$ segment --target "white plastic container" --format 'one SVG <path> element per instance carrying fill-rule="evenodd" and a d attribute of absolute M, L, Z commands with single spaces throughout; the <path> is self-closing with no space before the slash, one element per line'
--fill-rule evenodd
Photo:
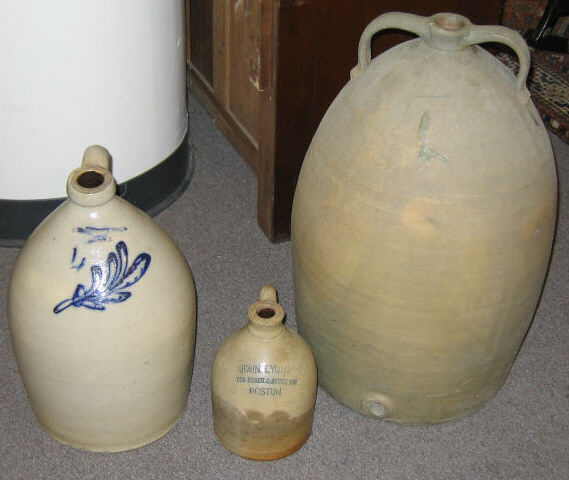
<path fill-rule="evenodd" d="M 170 166 L 175 181 L 148 178 L 147 183 L 156 189 L 150 202 L 133 188 L 127 189 L 126 198 L 144 210 L 152 209 L 165 198 L 179 193 L 181 183 L 190 172 L 186 142 L 187 126 L 184 4 L 182 0 L 151 0 L 144 2 L 129 0 L 90 0 L 80 2 L 65 0 L 15 2 L 0 0 L 0 54 L 4 71 L 0 79 L 0 136 L 3 140 L 0 158 L 0 198 L 4 219 L 0 227 L 0 237 L 5 239 L 25 231 L 20 224 L 28 219 L 36 224 L 26 227 L 29 232 L 39 222 L 37 209 L 47 209 L 46 205 L 20 202 L 41 201 L 66 197 L 61 181 L 74 166 L 74 159 L 79 158 L 86 144 L 103 144 L 119 162 L 114 168 L 114 175 L 119 185 L 148 172 L 177 153 L 185 158 Z M 33 212 L 17 210 L 25 207 Z M 5 223 L 12 220 L 20 225 Z"/>

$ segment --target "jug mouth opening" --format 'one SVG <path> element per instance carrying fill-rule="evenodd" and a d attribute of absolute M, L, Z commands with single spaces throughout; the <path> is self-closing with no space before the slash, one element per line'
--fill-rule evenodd
<path fill-rule="evenodd" d="M 115 195 L 116 191 L 116 186 L 113 178 L 110 172 L 106 169 L 96 165 L 90 165 L 81 167 L 73 171 L 69 176 L 67 184 L 67 192 L 70 199 L 81 206 L 95 206 L 104 204 L 111 200 Z"/>
<path fill-rule="evenodd" d="M 285 314 L 281 306 L 277 303 L 262 301 L 258 301 L 251 305 L 249 309 L 249 318 L 252 323 L 262 326 L 270 326 L 282 324 Z"/>
<path fill-rule="evenodd" d="M 262 307 L 257 310 L 256 313 L 259 317 L 266 319 L 269 319 L 275 316 L 276 313 L 274 309 L 270 307 Z"/>
<path fill-rule="evenodd" d="M 84 188 L 88 189 L 97 187 L 101 185 L 104 181 L 104 176 L 100 173 L 93 170 L 87 170 L 79 175 L 76 180 L 79 185 Z"/>
<path fill-rule="evenodd" d="M 255 336 L 261 338 L 270 339 L 280 335 L 284 329 L 283 322 L 285 313 L 281 306 L 277 303 L 263 301 L 259 301 L 254 303 L 250 306 L 248 314 L 249 318 L 248 330 Z"/>
<path fill-rule="evenodd" d="M 467 21 L 466 23 L 465 18 L 459 15 L 450 13 L 442 13 L 434 16 L 434 24 L 438 27 L 442 29 L 452 31 L 456 31 L 461 29 L 467 26 Z"/>

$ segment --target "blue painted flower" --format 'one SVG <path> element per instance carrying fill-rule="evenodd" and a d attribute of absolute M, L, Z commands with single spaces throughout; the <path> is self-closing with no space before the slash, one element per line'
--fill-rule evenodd
<path fill-rule="evenodd" d="M 87 290 L 83 284 L 78 284 L 72 297 L 57 304 L 52 311 L 57 314 L 72 306 L 77 307 L 84 307 L 95 310 L 105 310 L 105 305 L 109 303 L 119 303 L 128 299 L 132 294 L 128 289 L 143 277 L 150 265 L 151 257 L 149 253 L 142 253 L 138 255 L 130 266 L 128 266 L 128 248 L 124 241 L 120 241 L 115 246 L 116 252 L 109 252 L 107 259 L 107 265 L 105 269 L 98 265 L 91 266 L 91 286 Z"/>

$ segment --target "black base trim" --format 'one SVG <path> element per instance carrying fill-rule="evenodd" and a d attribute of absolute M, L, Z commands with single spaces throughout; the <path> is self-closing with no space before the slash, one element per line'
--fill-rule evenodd
<path fill-rule="evenodd" d="M 117 190 L 120 196 L 139 208 L 153 216 L 165 209 L 177 199 L 187 188 L 192 178 L 194 171 L 194 162 L 188 139 L 188 132 L 175 151 L 167 158 L 151 169 L 118 185 Z M 6 200 L 0 199 L 0 246 L 20 247 L 40 222 L 61 203 L 66 199 L 64 198 L 39 200 Z"/>

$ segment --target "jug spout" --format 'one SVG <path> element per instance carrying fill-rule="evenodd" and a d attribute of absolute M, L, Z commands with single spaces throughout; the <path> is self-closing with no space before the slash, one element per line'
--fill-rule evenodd
<path fill-rule="evenodd" d="M 248 330 L 253 336 L 264 339 L 273 339 L 280 335 L 283 331 L 284 327 L 282 323 L 285 315 L 284 309 L 278 304 L 276 288 L 268 283 L 260 290 L 259 300 L 251 305 L 248 312 L 249 319 Z"/>
<path fill-rule="evenodd" d="M 83 155 L 82 163 L 81 167 L 97 166 L 105 169 L 111 171 L 111 158 L 110 154 L 107 149 L 102 146 L 98 145 L 90 145 L 85 151 Z"/>
<path fill-rule="evenodd" d="M 277 294 L 276 289 L 273 285 L 267 284 L 262 287 L 262 288 L 259 295 L 259 301 L 264 302 L 278 303 L 277 302 Z"/>

